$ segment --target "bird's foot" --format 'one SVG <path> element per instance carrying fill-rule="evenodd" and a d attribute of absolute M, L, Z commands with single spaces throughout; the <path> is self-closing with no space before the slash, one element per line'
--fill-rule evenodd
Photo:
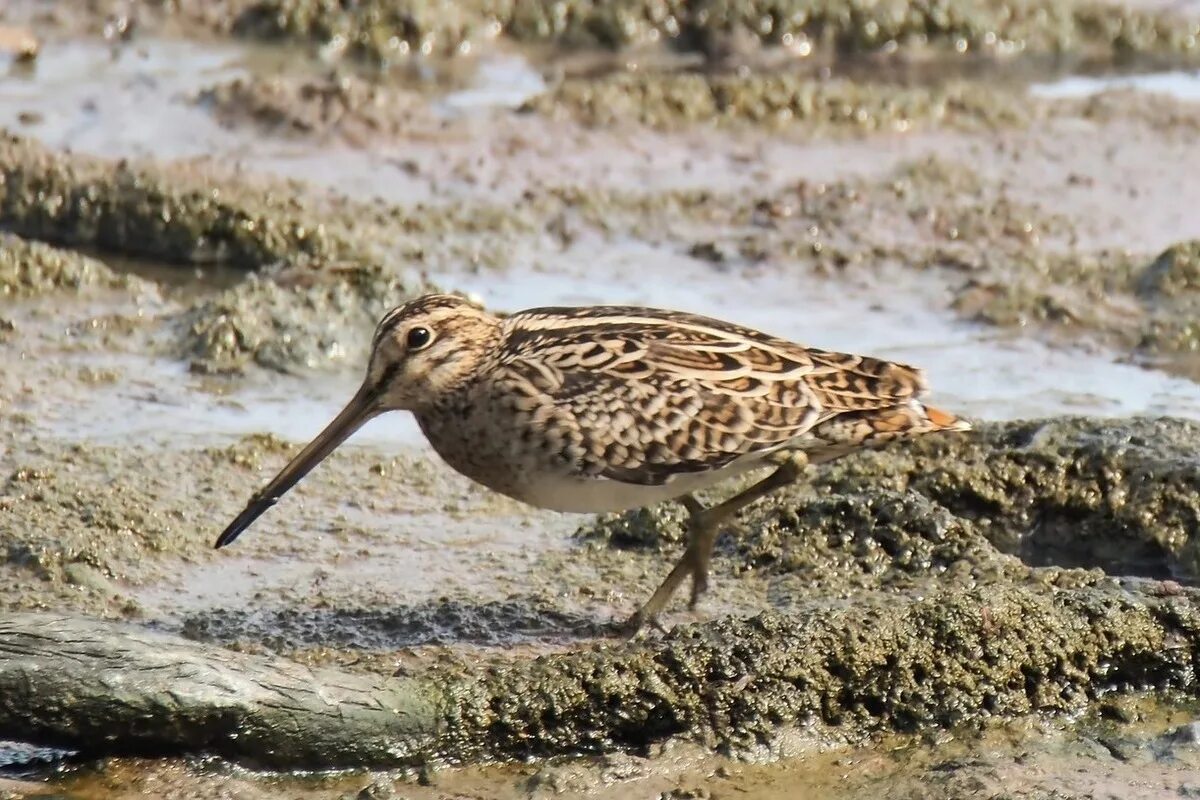
<path fill-rule="evenodd" d="M 680 583 L 690 574 L 692 581 L 689 609 L 695 610 L 699 600 L 708 589 L 708 547 L 699 547 L 693 542 L 688 548 L 652 597 L 648 600 L 632 615 L 618 627 L 619 633 L 631 638 L 649 626 L 665 633 L 667 629 L 659 620 L 659 616 Z"/>
<path fill-rule="evenodd" d="M 614 622 L 612 627 L 614 634 L 628 640 L 632 640 L 644 635 L 650 628 L 662 634 L 668 633 L 668 628 L 660 621 L 658 613 L 650 613 L 643 607 L 623 621 Z"/>

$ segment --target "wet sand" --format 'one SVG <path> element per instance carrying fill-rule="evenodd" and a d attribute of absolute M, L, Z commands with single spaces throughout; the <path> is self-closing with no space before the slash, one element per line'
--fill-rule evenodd
<path fill-rule="evenodd" d="M 473 293 L 501 311 L 552 303 L 635 302 L 722 315 L 810 344 L 908 361 L 927 368 L 938 404 L 989 422 L 978 435 L 852 458 L 752 512 L 720 544 L 713 591 L 696 614 L 673 608 L 664 653 L 681 658 L 764 611 L 763 652 L 793 657 L 772 624 L 916 604 L 935 592 L 966 609 L 972 597 L 1039 611 L 1050 631 L 1071 627 L 1051 596 L 1104 608 L 1177 585 L 1186 604 L 1200 568 L 1196 521 L 1200 392 L 1197 352 L 1200 108 L 1185 92 L 1197 59 L 1185 36 L 1150 36 L 1152 17 L 1128 16 L 1121 37 L 1079 39 L 1099 10 L 1047 26 L 1016 53 L 956 54 L 962 30 L 867 44 L 846 31 L 836 59 L 817 37 L 806 55 L 796 42 L 698 25 L 687 47 L 662 47 L 663 20 L 635 23 L 618 42 L 595 20 L 582 57 L 570 28 L 540 39 L 515 20 L 498 39 L 481 34 L 463 11 L 456 56 L 398 59 L 381 71 L 372 35 L 338 53 L 309 33 L 226 29 L 187 3 L 175 18 L 39 11 L 18 3 L 4 22 L 35 30 L 42 46 L 33 65 L 0 53 L 0 169 L 0 451 L 3 608 L 75 611 L 181 633 L 198 640 L 359 671 L 455 676 L 521 670 L 539 656 L 598 658 L 600 664 L 644 663 L 602 633 L 657 584 L 679 544 L 679 514 L 671 508 L 604 519 L 536 511 L 488 493 L 444 468 L 403 414 L 375 420 L 226 553 L 210 541 L 257 487 L 331 417 L 357 386 L 374 318 L 391 305 L 432 286 Z M 751 688 L 760 705 L 641 743 L 607 742 L 590 756 L 548 737 L 528 754 L 490 733 L 430 766 L 403 772 L 295 776 L 252 773 L 219 761 L 110 759 L 58 765 L 53 755 L 0 745 L 0 796 L 59 792 L 71 796 L 546 796 L 783 797 L 804 786 L 815 796 L 1184 796 L 1200 789 L 1194 739 L 1196 685 L 1171 675 L 1141 686 L 1110 681 L 1100 673 L 1045 680 L 1067 699 L 918 715 L 920 697 L 888 698 L 882 711 L 853 700 L 807 724 L 785 689 Z M 1179 73 L 1180 98 L 1123 85 L 1094 95 L 1068 77 L 1138 73 Z M 1064 651 L 1111 658 L 1065 636 Z"/>

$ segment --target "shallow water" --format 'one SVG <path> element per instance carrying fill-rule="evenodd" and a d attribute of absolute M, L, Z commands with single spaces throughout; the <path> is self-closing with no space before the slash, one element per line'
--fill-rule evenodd
<path fill-rule="evenodd" d="M 456 65 L 441 79 L 419 62 L 395 80 L 429 98 L 435 115 L 399 142 L 383 139 L 364 146 L 335 132 L 309 141 L 263 134 L 251 125 L 228 128 L 196 99 L 201 89 L 250 76 L 323 76 L 328 69 L 290 51 L 232 41 L 198 43 L 143 35 L 132 44 L 73 39 L 45 41 L 40 58 L 33 65 L 0 64 L 0 125 L 54 147 L 107 157 L 215 158 L 224 163 L 253 165 L 253 172 L 300 179 L 353 196 L 406 204 L 492 198 L 516 203 L 529 185 L 607 185 L 630 189 L 736 188 L 762 182 L 746 168 L 747 152 L 779 165 L 772 178 L 782 183 L 800 176 L 817 179 L 885 169 L 910 148 L 905 140 L 872 147 L 818 143 L 796 148 L 785 141 L 759 141 L 734 149 L 679 146 L 679 140 L 644 130 L 606 142 L 577 129 L 551 130 L 548 137 L 525 137 L 518 120 L 498 115 L 544 88 L 544 80 L 532 62 L 507 51 L 481 55 Z M 439 126 L 454 119 L 466 127 L 446 133 Z M 404 165 L 415 163 L 427 168 L 426 174 L 415 174 Z M 453 77 L 468 84 L 455 88 Z M 579 147 L 561 146 L 574 139 Z"/>
<path fill-rule="evenodd" d="M 448 115 L 498 108 L 514 109 L 546 90 L 546 84 L 541 73 L 527 59 L 515 53 L 488 55 L 480 58 L 471 78 L 469 87 L 450 92 L 434 103 L 434 108 Z"/>
<path fill-rule="evenodd" d="M 185 158 L 212 153 L 214 142 L 235 158 L 241 151 L 244 138 L 222 131 L 209 114 L 190 101 L 191 96 L 207 85 L 244 76 L 251 49 L 227 44 L 150 40 L 133 45 L 98 42 L 47 42 L 33 65 L 12 64 L 0 81 L 0 126 L 27 130 L 54 147 L 113 157 L 146 156 Z M 37 122 L 28 122 L 30 115 L 36 115 Z"/>
<path fill-rule="evenodd" d="M 1011 419 L 1069 414 L 1111 415 L 1160 414 L 1200 419 L 1200 384 L 1157 370 L 1115 361 L 1105 349 L 1060 347 L 1013 333 L 959 321 L 932 308 L 939 289 L 935 283 L 902 275 L 901 292 L 848 284 L 844 281 L 802 279 L 777 270 L 730 273 L 683 254 L 644 243 L 595 240 L 580 245 L 540 271 L 521 268 L 475 274 L 448 273 L 434 276 L 439 282 L 476 293 L 491 307 L 507 310 L 536 306 L 604 303 L 657 305 L 730 319 L 813 346 L 869 354 L 922 366 L 933 388 L 930 401 L 963 414 L 986 419 Z M 62 357 L 83 367 L 120 369 L 136 379 L 94 386 L 85 399 L 67 395 L 47 397 L 36 417 L 38 429 L 64 439 L 118 443 L 130 439 L 176 445 L 265 431 L 295 442 L 307 441 L 328 422 L 357 388 L 363 366 L 353 364 L 334 374 L 299 376 L 260 375 L 214 394 L 211 381 L 191 374 L 179 361 L 136 355 L 87 353 Z M 371 422 L 354 437 L 353 443 L 386 446 L 423 444 L 419 432 L 408 414 L 388 414 Z"/>
<path fill-rule="evenodd" d="M 1048 83 L 1036 83 L 1030 86 L 1029 92 L 1036 97 L 1053 99 L 1086 97 L 1114 90 L 1131 90 L 1166 95 L 1176 99 L 1191 102 L 1200 101 L 1200 71 L 1174 70 L 1163 72 L 1129 75 L 1099 76 L 1070 76 Z"/>

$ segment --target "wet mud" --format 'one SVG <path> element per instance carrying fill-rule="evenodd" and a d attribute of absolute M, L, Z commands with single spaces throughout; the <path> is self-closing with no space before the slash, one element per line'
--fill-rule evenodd
<path fill-rule="evenodd" d="M 412 676 L 437 687 L 446 735 L 425 766 L 395 772 L 262 776 L 207 759 L 60 761 L 61 754 L 0 743 L 0 794 L 349 797 L 748 796 L 908 797 L 1136 795 L 1149 774 L 1165 798 L 1200 791 L 1195 728 L 1200 625 L 1199 226 L 1186 210 L 1200 204 L 1200 110 L 1191 102 L 1125 90 L 1062 100 L 1030 94 L 1029 82 L 1078 69 L 1174 68 L 1195 63 L 1197 23 L 1182 12 L 1088 4 L 804 4 L 804 14 L 752 3 L 580 4 L 334 3 L 240 1 L 44 10 L 18 2 L 0 23 L 38 34 L 33 61 L 1 55 L 0 122 L 0 400 L 0 607 L 119 618 L 209 644 L 377 676 Z M 929 368 L 939 405 L 983 417 L 976 430 L 848 457 L 748 510 L 719 538 L 712 590 L 696 613 L 671 607 L 668 633 L 625 644 L 608 631 L 655 587 L 683 545 L 683 514 L 673 505 L 592 519 L 530 510 L 451 475 L 404 420 L 380 420 L 333 457 L 228 552 L 211 550 L 212 537 L 355 389 L 376 317 L 432 286 L 478 294 L 501 311 L 542 303 L 639 302 L 719 313 L 808 343 L 899 358 Z M 135 129 L 125 141 L 106 97 L 135 87 L 202 144 L 203 158 L 161 154 Z M 65 109 L 39 101 L 52 61 L 106 52 L 113 63 L 75 74 Z M 165 67 L 180 41 L 218 54 L 181 81 Z"/>
<path fill-rule="evenodd" d="M 1035 110 L 1017 94 L 966 84 L 908 87 L 772 73 L 747 76 L 636 72 L 603 79 L 569 79 L 525 105 L 528 111 L 568 117 L 592 126 L 631 122 L 668 129 L 700 123 L 734 123 L 797 128 L 811 135 L 859 135 L 935 128 L 970 129 L 1024 125 Z"/>
<path fill-rule="evenodd" d="M 975 50 L 996 53 L 1090 49 L 1119 53 L 1195 51 L 1200 28 L 1168 13 L 1137 9 L 1125 9 L 1103 3 L 964 3 L 951 8 L 924 1 L 886 4 L 834 2 L 794 4 L 766 2 L 686 2 L 578 3 L 565 7 L 552 2 L 511 3 L 374 0 L 345 7 L 306 0 L 233 0 L 214 4 L 187 2 L 172 4 L 171 9 L 184 17 L 243 35 L 314 43 L 332 51 L 388 62 L 405 56 L 460 53 L 500 35 L 525 43 L 552 43 L 562 47 L 624 47 L 668 41 L 680 49 L 712 53 L 738 46 L 822 47 L 843 52 L 872 52 L 888 46 L 939 46 L 954 53 Z"/>

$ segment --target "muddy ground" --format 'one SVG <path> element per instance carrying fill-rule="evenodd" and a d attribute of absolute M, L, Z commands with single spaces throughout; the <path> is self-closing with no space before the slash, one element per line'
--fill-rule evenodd
<path fill-rule="evenodd" d="M 66 5 L 21 1 L 0 15 L 0 344 L 0 585 L 3 610 L 47 609 L 121 619 L 210 643 L 356 671 L 421 675 L 444 685 L 449 735 L 426 764 L 397 772 L 276 775 L 208 759 L 90 759 L 0 743 L 0 796 L 619 797 L 879 797 L 1186 797 L 1200 792 L 1200 594 L 1200 216 L 1200 105 L 1195 101 L 1200 8 L 1185 4 L 833 2 L 552 4 L 252 1 Z M 500 311 L 547 303 L 637 302 L 719 314 L 818 346 L 896 358 L 926 367 L 939 405 L 980 420 L 978 431 L 852 457 L 749 511 L 719 543 L 712 591 L 699 611 L 670 610 L 671 634 L 625 645 L 605 632 L 655 587 L 680 546 L 682 514 L 672 506 L 598 519 L 537 511 L 489 493 L 444 468 L 401 415 L 375 421 L 227 551 L 210 544 L 251 493 L 332 416 L 357 385 L 374 319 L 401 300 L 434 287 L 473 294 Z"/>

